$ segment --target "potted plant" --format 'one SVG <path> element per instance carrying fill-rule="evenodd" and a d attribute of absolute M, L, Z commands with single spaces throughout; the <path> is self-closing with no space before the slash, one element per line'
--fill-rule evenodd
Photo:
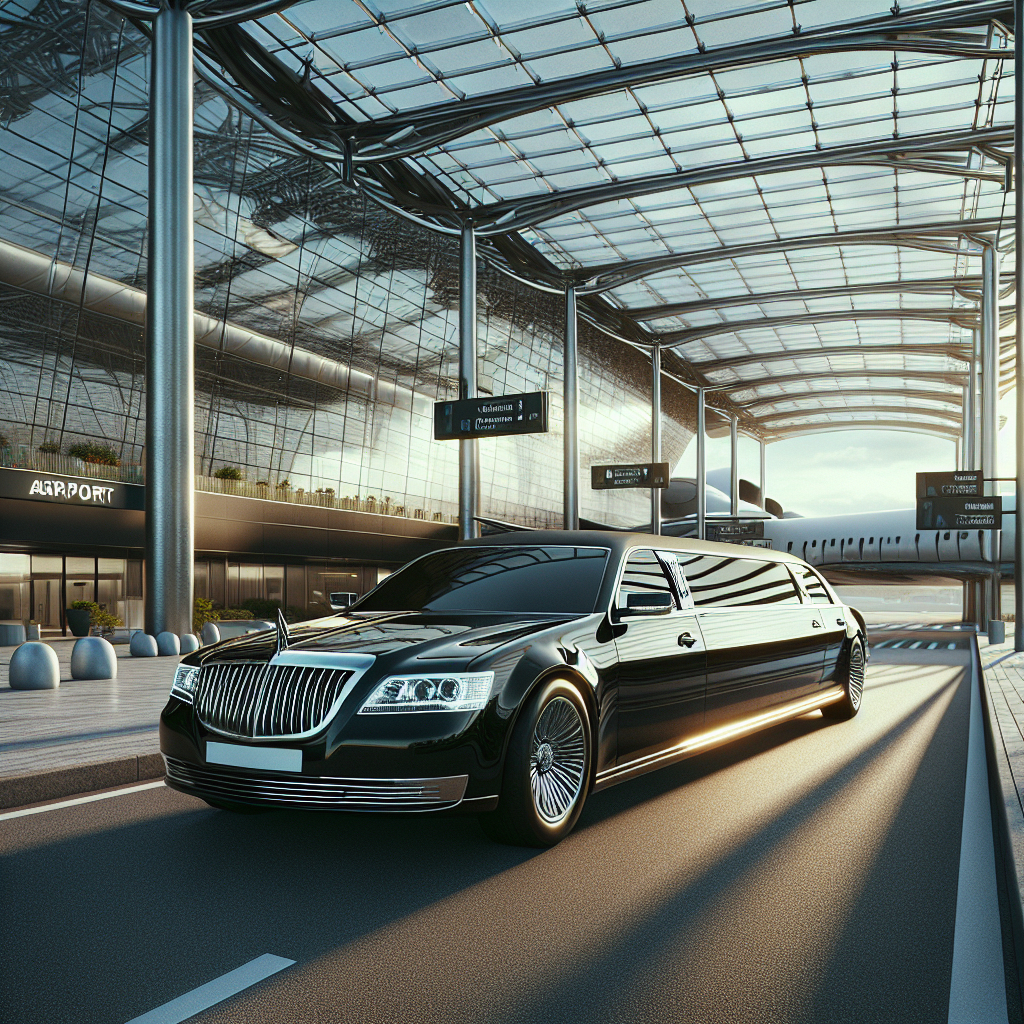
<path fill-rule="evenodd" d="M 66 609 L 67 626 L 75 637 L 84 637 L 88 635 L 91 623 L 92 611 L 94 607 L 99 608 L 92 602 L 80 600 L 72 602 L 71 608 Z"/>

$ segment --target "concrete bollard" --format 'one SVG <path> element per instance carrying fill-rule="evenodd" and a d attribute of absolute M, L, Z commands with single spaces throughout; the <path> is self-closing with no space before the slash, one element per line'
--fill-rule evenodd
<path fill-rule="evenodd" d="M 13 652 L 9 667 L 9 684 L 12 689 L 30 690 L 60 688 L 60 671 L 58 658 L 53 648 L 42 642 L 34 641 L 22 644 Z"/>
<path fill-rule="evenodd" d="M 156 638 L 140 630 L 131 635 L 129 647 L 131 655 L 135 657 L 155 657 L 158 653 L 157 643 Z"/>
<path fill-rule="evenodd" d="M 117 657 L 113 646 L 104 637 L 85 637 L 77 640 L 73 648 L 71 658 L 71 674 L 73 679 L 92 680 L 104 680 L 117 678 Z"/>
<path fill-rule="evenodd" d="M 997 644 L 1001 644 L 1005 642 L 1005 622 L 1002 620 L 992 620 L 991 618 L 988 622 L 988 641 L 990 645 Z"/>
<path fill-rule="evenodd" d="M 194 633 L 187 633 L 180 636 L 180 653 L 183 654 L 191 653 L 199 649 L 200 645 L 199 640 Z"/>
<path fill-rule="evenodd" d="M 180 654 L 180 642 L 177 635 L 169 631 L 165 631 L 158 634 L 156 638 L 157 648 L 157 652 L 159 656 L 176 656 Z"/>
<path fill-rule="evenodd" d="M 217 643 L 221 640 L 221 634 L 219 626 L 213 622 L 207 622 L 202 626 L 201 636 L 203 645 L 208 646 Z"/>

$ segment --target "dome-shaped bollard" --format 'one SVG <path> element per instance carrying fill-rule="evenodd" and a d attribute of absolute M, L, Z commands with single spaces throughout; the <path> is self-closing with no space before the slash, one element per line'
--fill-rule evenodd
<path fill-rule="evenodd" d="M 157 648 L 157 652 L 159 656 L 177 656 L 180 652 L 180 642 L 177 635 L 169 631 L 165 631 L 158 634 L 156 638 Z"/>
<path fill-rule="evenodd" d="M 60 668 L 56 652 L 47 644 L 35 641 L 22 644 L 13 652 L 9 667 L 9 684 L 12 689 L 57 689 L 60 684 Z"/>
<path fill-rule="evenodd" d="M 129 647 L 131 655 L 135 657 L 154 657 L 158 655 L 158 650 L 156 638 L 140 630 L 135 632 L 131 635 Z"/>
<path fill-rule="evenodd" d="M 193 633 L 187 633 L 180 636 L 180 653 L 183 654 L 191 653 L 199 649 L 200 644 L 198 638 Z"/>
<path fill-rule="evenodd" d="M 217 643 L 221 640 L 221 632 L 219 626 L 214 622 L 207 622 L 202 626 L 201 636 L 203 645 L 208 646 Z"/>
<path fill-rule="evenodd" d="M 72 678 L 84 680 L 101 680 L 117 678 L 117 656 L 114 648 L 104 637 L 84 637 L 77 640 L 72 651 L 70 667 Z"/>

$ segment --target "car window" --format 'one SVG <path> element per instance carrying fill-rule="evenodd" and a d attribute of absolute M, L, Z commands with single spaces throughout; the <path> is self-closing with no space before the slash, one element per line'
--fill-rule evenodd
<path fill-rule="evenodd" d="M 625 565 L 616 600 L 617 608 L 626 608 L 628 593 L 667 593 L 673 597 L 673 605 L 678 607 L 678 601 L 675 596 L 671 583 L 663 567 L 652 549 L 639 549 L 631 552 Z"/>
<path fill-rule="evenodd" d="M 688 584 L 695 606 L 736 606 L 770 604 L 800 604 L 800 597 L 793 580 L 783 564 L 753 559 L 714 555 L 698 555 L 679 552 L 676 559 Z"/>
<path fill-rule="evenodd" d="M 796 565 L 793 568 L 799 581 L 810 599 L 810 604 L 823 605 L 833 604 L 831 599 L 821 579 L 808 567 Z"/>

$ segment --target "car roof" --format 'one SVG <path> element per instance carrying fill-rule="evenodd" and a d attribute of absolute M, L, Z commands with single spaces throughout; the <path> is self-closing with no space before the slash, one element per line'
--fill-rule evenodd
<path fill-rule="evenodd" d="M 577 531 L 544 530 L 524 530 L 499 534 L 463 541 L 458 545 L 509 546 L 520 545 L 539 546 L 593 546 L 609 548 L 617 555 L 637 546 L 701 554 L 750 558 L 764 561 L 806 564 L 804 560 L 792 554 L 772 549 L 651 534 L 620 531 L 581 530 Z"/>

